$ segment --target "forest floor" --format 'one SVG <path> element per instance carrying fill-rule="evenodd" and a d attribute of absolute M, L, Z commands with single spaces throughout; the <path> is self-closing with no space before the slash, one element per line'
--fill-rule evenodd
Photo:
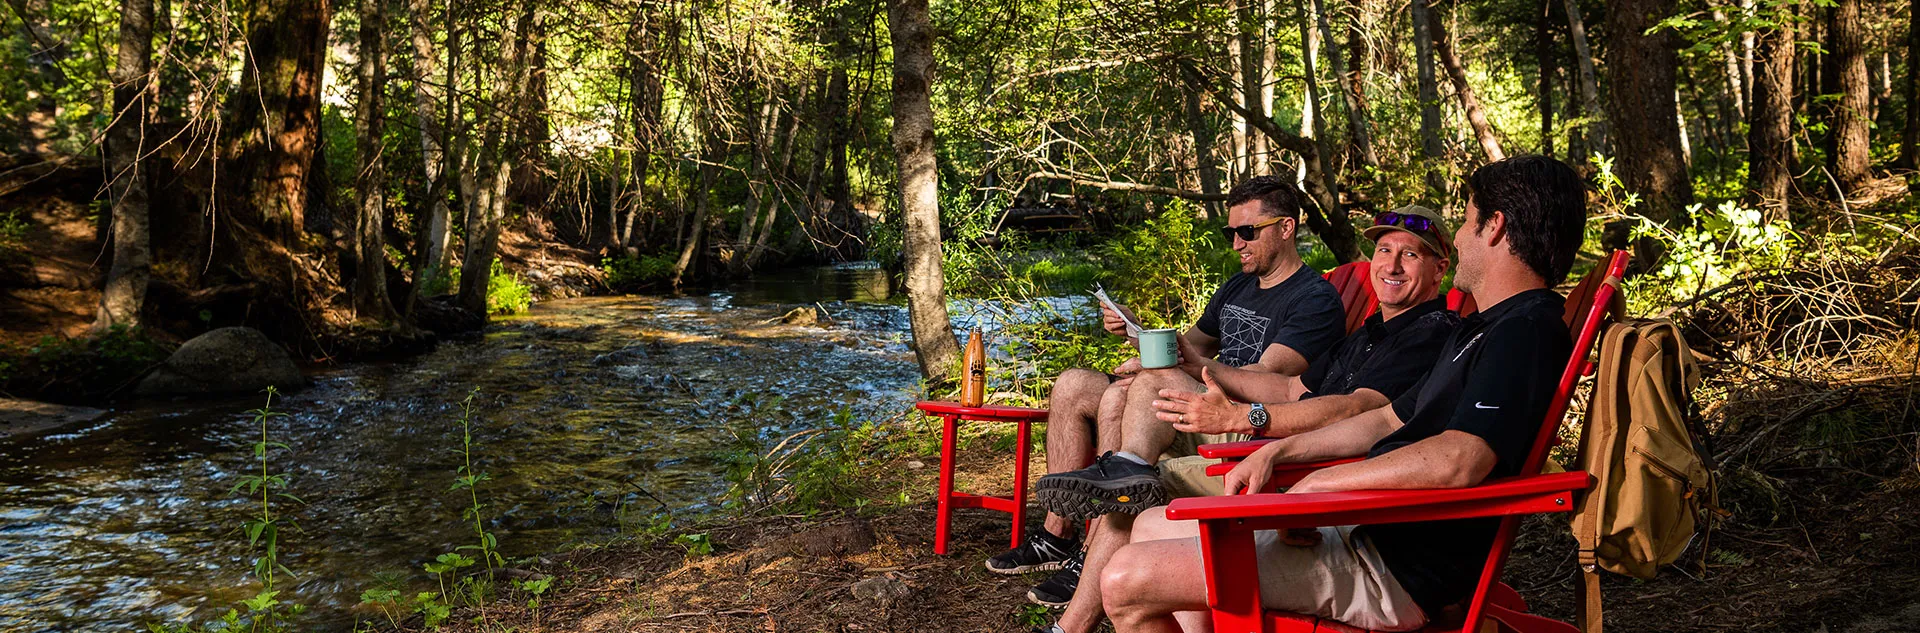
<path fill-rule="evenodd" d="M 648 544 L 587 548 L 542 559 L 528 571 L 558 578 L 538 609 L 528 609 L 523 594 L 494 602 L 485 610 L 485 624 L 465 621 L 481 614 L 474 609 L 448 620 L 453 629 L 586 632 L 657 630 L 720 631 L 1026 631 L 1056 615 L 1027 602 L 1024 593 L 1047 574 L 1012 577 L 987 572 L 981 562 L 1004 548 L 1009 523 L 1003 514 L 979 510 L 957 511 L 950 556 L 932 554 L 936 461 L 920 456 L 921 468 L 913 470 L 904 458 L 894 465 L 909 476 L 910 504 L 861 513 L 847 511 L 728 520 L 699 528 L 713 546 L 712 554 L 696 556 L 670 538 Z M 1808 472 L 1782 484 L 1805 492 L 1785 501 L 1792 517 L 1769 527 L 1743 527 L 1737 519 L 1699 538 L 1683 559 L 1650 582 L 1605 574 L 1606 625 L 1616 631 L 1829 631 L 1837 633 L 1920 631 L 1920 489 L 1920 463 L 1893 479 L 1869 478 L 1838 470 Z M 1572 540 L 1562 520 L 1538 516 L 1527 521 L 1506 576 L 1540 614 L 1565 621 L 1573 619 L 1575 571 Z M 957 488 L 1007 493 L 1012 465 L 1008 453 L 976 445 L 957 463 Z"/>

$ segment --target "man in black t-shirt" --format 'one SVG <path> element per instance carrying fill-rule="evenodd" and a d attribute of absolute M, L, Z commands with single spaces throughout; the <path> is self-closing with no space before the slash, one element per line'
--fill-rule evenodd
<path fill-rule="evenodd" d="M 1550 157 L 1516 156 L 1478 169 L 1469 179 L 1466 219 L 1454 238 L 1461 257 L 1455 285 L 1474 293 L 1483 310 L 1463 321 L 1425 378 L 1392 404 L 1264 446 L 1225 477 L 1226 492 L 1260 488 L 1271 475 L 1274 463 L 1313 461 L 1365 454 L 1363 461 L 1318 470 L 1292 486 L 1289 493 L 1470 487 L 1487 479 L 1517 475 L 1549 408 L 1572 346 L 1563 318 L 1564 300 L 1548 288 L 1565 280 L 1583 236 L 1585 209 L 1584 183 L 1571 168 Z M 1268 608 L 1305 613 L 1375 630 L 1412 630 L 1470 593 L 1488 553 L 1498 521 L 1473 519 L 1255 533 L 1262 601 Z M 1100 579 L 1105 608 L 1117 631 L 1163 630 L 1175 625 L 1173 613 L 1208 608 L 1195 522 L 1169 522 L 1158 508 L 1143 514 L 1131 534 L 1133 542 L 1113 555 Z"/>
<path fill-rule="evenodd" d="M 1292 184 L 1274 177 L 1258 177 L 1237 185 L 1228 195 L 1228 240 L 1239 255 L 1242 271 L 1219 288 L 1197 324 L 1178 337 L 1184 354 L 1201 360 L 1227 389 L 1249 388 L 1306 372 L 1309 359 L 1320 355 L 1344 334 L 1344 310 L 1332 286 L 1301 261 L 1295 239 L 1299 223 L 1301 194 Z M 1116 429 L 1134 376 L 1143 372 L 1137 357 L 1116 368 L 1113 375 L 1079 369 L 1066 371 L 1055 381 L 1050 404 L 1046 449 L 1048 471 L 1058 473 L 1096 464 L 1122 463 L 1152 471 L 1151 462 L 1168 442 L 1138 455 L 1126 453 L 1116 432 L 1096 438 L 1095 427 Z M 1063 604 L 1079 581 L 1079 542 L 1068 538 L 1075 523 L 1059 512 L 1049 512 L 1043 530 L 1031 533 L 1022 545 L 987 560 L 988 570 L 1008 574 L 1055 569 L 1061 571 L 1031 592 L 1030 599 L 1047 604 Z M 1197 381 L 1202 363 L 1186 362 L 1175 368 L 1146 370 L 1150 372 L 1176 373 Z M 1115 334 L 1125 335 L 1124 315 L 1103 308 L 1104 326 Z M 1036 487 L 1045 496 L 1045 477 Z M 1109 453 L 1095 459 L 1096 447 Z"/>

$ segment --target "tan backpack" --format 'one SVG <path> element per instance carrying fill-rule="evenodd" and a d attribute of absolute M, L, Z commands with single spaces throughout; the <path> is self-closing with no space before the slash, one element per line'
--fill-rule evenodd
<path fill-rule="evenodd" d="M 1700 381 L 1697 365 L 1677 328 L 1670 320 L 1632 320 L 1608 325 L 1601 339 L 1597 381 L 1580 441 L 1576 466 L 1594 476 L 1595 486 L 1580 499 L 1571 524 L 1579 549 L 1582 631 L 1601 633 L 1598 569 L 1650 579 L 1658 567 L 1675 561 L 1693 540 L 1700 510 L 1712 507 L 1713 476 L 1690 420 L 1691 393 Z"/>

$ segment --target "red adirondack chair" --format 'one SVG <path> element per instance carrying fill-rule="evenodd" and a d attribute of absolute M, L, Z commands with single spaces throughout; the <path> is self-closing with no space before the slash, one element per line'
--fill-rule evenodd
<path fill-rule="evenodd" d="M 1370 281 L 1370 261 L 1357 261 L 1337 266 L 1323 275 L 1336 289 L 1346 310 L 1346 332 L 1350 333 L 1360 328 L 1378 307 L 1378 301 Z"/>
<path fill-rule="evenodd" d="M 1498 581 L 1522 514 L 1572 511 L 1575 494 L 1592 485 L 1586 472 L 1519 475 L 1461 489 L 1356 491 L 1291 495 L 1262 494 L 1176 499 L 1167 509 L 1170 520 L 1199 520 L 1209 604 L 1216 633 L 1355 632 L 1362 629 L 1310 616 L 1264 610 L 1260 600 L 1252 536 L 1255 530 L 1424 521 L 1496 516 L 1503 517 L 1481 575 L 1460 622 L 1431 622 L 1422 632 L 1478 632 L 1483 618 L 1495 622 L 1500 631 L 1519 633 L 1577 633 L 1574 626 L 1527 613 L 1527 604 L 1512 588 Z M 1575 335 L 1573 353 L 1561 377 L 1556 396 L 1520 472 L 1539 473 L 1552 445 L 1578 378 L 1594 369 L 1589 354 L 1602 324 L 1617 303 L 1618 286 L 1629 254 L 1615 251 L 1606 264 L 1581 282 L 1568 298 L 1568 322 Z M 1293 482 L 1317 465 L 1294 465 L 1284 470 Z"/>

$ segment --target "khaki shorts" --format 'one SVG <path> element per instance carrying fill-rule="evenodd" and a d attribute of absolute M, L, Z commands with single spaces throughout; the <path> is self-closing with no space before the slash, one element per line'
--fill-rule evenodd
<path fill-rule="evenodd" d="M 1170 495 L 1174 498 L 1204 496 L 1216 496 L 1224 494 L 1222 478 L 1206 476 L 1204 469 L 1222 460 L 1197 456 L 1199 445 L 1243 441 L 1251 439 L 1251 435 L 1237 434 L 1210 434 L 1178 433 L 1173 442 L 1162 455 L 1157 467 Z"/>
<path fill-rule="evenodd" d="M 1254 536 L 1262 602 L 1267 608 L 1327 618 L 1366 629 L 1389 631 L 1414 630 L 1428 621 L 1423 611 L 1392 575 L 1370 542 L 1351 534 L 1354 526 L 1317 528 L 1323 539 L 1317 546 L 1301 547 L 1282 543 L 1276 530 L 1255 531 Z"/>

